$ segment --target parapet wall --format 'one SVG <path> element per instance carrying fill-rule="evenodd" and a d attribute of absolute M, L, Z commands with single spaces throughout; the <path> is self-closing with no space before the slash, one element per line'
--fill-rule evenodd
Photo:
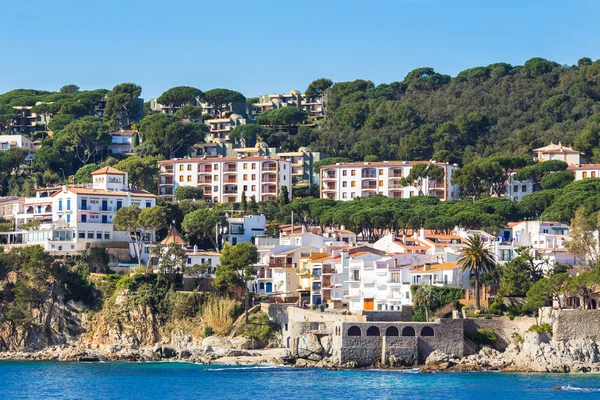
<path fill-rule="evenodd" d="M 498 338 L 498 341 L 494 344 L 499 350 L 503 350 L 507 347 L 515 333 L 521 336 L 533 325 L 537 323 L 534 317 L 516 317 L 512 321 L 507 317 L 500 317 L 498 318 L 489 319 L 479 318 L 468 318 L 464 320 L 464 333 L 468 336 L 475 336 L 480 328 L 487 328 L 492 329 Z"/>
<path fill-rule="evenodd" d="M 552 323 L 553 329 L 553 335 L 552 339 L 556 341 L 565 341 L 583 339 L 591 339 L 600 344 L 600 309 L 586 310 L 576 310 L 565 309 L 561 310 L 552 310 L 551 317 L 542 322 Z M 549 315 L 548 310 L 544 314 Z"/>

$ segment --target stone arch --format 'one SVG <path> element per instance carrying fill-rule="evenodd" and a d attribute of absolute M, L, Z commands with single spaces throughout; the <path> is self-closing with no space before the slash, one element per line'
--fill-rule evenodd
<path fill-rule="evenodd" d="M 380 332 L 379 328 L 375 326 L 372 326 L 368 328 L 366 335 L 369 336 L 380 336 Z"/>
<path fill-rule="evenodd" d="M 399 332 L 398 328 L 394 327 L 395 326 L 391 326 L 387 328 L 385 332 L 385 336 L 399 336 Z"/>
<path fill-rule="evenodd" d="M 351 326 L 348 330 L 348 336 L 361 336 L 361 329 L 357 326 Z"/>
<path fill-rule="evenodd" d="M 421 332 L 421 336 L 434 336 L 434 332 L 433 328 L 429 326 L 426 326 L 422 328 Z"/>
<path fill-rule="evenodd" d="M 407 326 L 403 328 L 402 332 L 402 336 L 416 336 L 415 329 L 409 326 Z"/>

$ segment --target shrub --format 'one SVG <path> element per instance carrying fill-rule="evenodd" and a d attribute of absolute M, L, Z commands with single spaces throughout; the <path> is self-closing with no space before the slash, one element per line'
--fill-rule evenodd
<path fill-rule="evenodd" d="M 193 317 L 198 313 L 201 300 L 200 296 L 197 292 L 191 293 L 174 292 L 172 298 L 172 317 L 175 319 L 181 319 Z"/>
<path fill-rule="evenodd" d="M 430 315 L 435 315 L 434 311 L 446 305 L 451 304 L 449 305 L 455 304 L 464 297 L 464 289 L 451 287 L 442 287 L 432 286 L 432 289 L 435 294 L 435 302 L 430 305 Z M 413 321 L 425 321 L 425 310 L 424 305 L 415 303 L 413 306 Z M 417 289 L 418 290 L 421 285 L 411 285 L 410 289 L 413 296 Z"/>
<path fill-rule="evenodd" d="M 213 332 L 217 334 L 224 334 L 230 329 L 233 323 L 233 314 L 236 306 L 236 302 L 228 298 L 215 298 L 206 302 L 202 308 L 202 321 L 204 325 L 210 327 Z"/>
<path fill-rule="evenodd" d="M 515 343 L 520 344 L 524 343 L 523 342 L 523 339 L 521 335 L 519 333 L 515 332 L 511 335 L 511 337 Z"/>
<path fill-rule="evenodd" d="M 249 323 L 243 326 L 238 332 L 238 334 L 246 338 L 261 341 L 267 340 L 273 338 L 280 329 L 280 326 L 271 321 L 265 312 L 260 311 L 249 316 Z"/>
<path fill-rule="evenodd" d="M 466 305 L 464 306 L 460 309 L 464 312 L 466 312 L 470 310 L 469 306 Z"/>
<path fill-rule="evenodd" d="M 501 302 L 496 301 L 492 303 L 489 308 L 489 312 L 496 315 L 502 315 L 504 306 Z"/>
<path fill-rule="evenodd" d="M 497 341 L 497 337 L 493 329 L 489 328 L 479 328 L 477 337 L 478 343 L 483 344 L 492 344 L 496 342 Z"/>
<path fill-rule="evenodd" d="M 527 330 L 530 332 L 545 333 L 551 336 L 552 334 L 552 327 L 547 323 L 543 323 L 538 325 L 533 325 Z"/>
<path fill-rule="evenodd" d="M 205 326 L 203 332 L 204 337 L 208 337 L 213 335 L 214 332 L 210 326 Z"/>

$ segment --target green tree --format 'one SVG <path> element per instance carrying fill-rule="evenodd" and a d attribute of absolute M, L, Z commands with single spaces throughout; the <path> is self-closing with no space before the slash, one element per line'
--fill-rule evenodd
<path fill-rule="evenodd" d="M 280 192 L 278 196 L 278 203 L 280 207 L 283 207 L 289 203 L 289 194 L 287 186 L 282 186 L 280 190 Z"/>
<path fill-rule="evenodd" d="M 219 247 L 214 238 L 213 233 L 218 223 L 222 222 L 222 215 L 216 210 L 202 208 L 185 215 L 182 224 L 182 228 L 186 233 L 198 236 L 200 238 L 207 238 L 218 252 Z"/>
<path fill-rule="evenodd" d="M 131 189 L 139 189 L 148 191 L 152 193 L 156 193 L 157 189 L 158 163 L 162 158 L 160 157 L 141 157 L 138 155 L 131 155 L 115 164 L 113 167 L 121 171 L 128 173 L 128 182 Z"/>
<path fill-rule="evenodd" d="M 540 182 L 542 189 L 546 190 L 551 189 L 561 189 L 574 181 L 574 177 L 572 174 L 565 172 L 556 172 L 547 175 L 542 178 Z"/>
<path fill-rule="evenodd" d="M 146 235 L 152 235 L 154 231 L 161 229 L 166 225 L 166 215 L 165 211 L 162 207 L 157 206 L 141 209 L 135 205 L 120 208 L 115 214 L 113 222 L 117 229 L 128 232 L 134 244 L 138 260 L 138 266 L 141 267 L 142 263 L 141 255 Z M 152 254 L 152 239 L 149 240 L 149 254 Z M 151 268 L 149 264 L 147 268 Z"/>
<path fill-rule="evenodd" d="M 174 196 L 178 201 L 189 199 L 187 200 L 201 200 L 203 197 L 203 193 L 202 189 L 198 187 L 188 186 L 180 186 L 175 189 Z"/>
<path fill-rule="evenodd" d="M 242 143 L 244 147 L 254 147 L 256 144 L 258 136 L 263 134 L 264 130 L 261 126 L 257 125 L 245 124 L 247 125 L 239 125 L 234 128 L 229 134 L 229 138 L 230 140 L 238 143 Z"/>
<path fill-rule="evenodd" d="M 204 98 L 204 93 L 199 89 L 193 87 L 185 86 L 179 86 L 171 88 L 164 92 L 161 96 L 157 98 L 157 102 L 163 105 L 178 108 L 186 104 L 191 104 L 200 99 Z"/>
<path fill-rule="evenodd" d="M 92 178 L 91 173 L 98 169 L 98 164 L 88 164 L 78 169 L 74 176 L 74 183 L 79 184 L 92 183 Z"/>
<path fill-rule="evenodd" d="M 61 87 L 59 93 L 64 94 L 69 94 L 73 95 L 78 93 L 80 88 L 77 85 L 71 84 Z"/>
<path fill-rule="evenodd" d="M 426 318 L 426 322 L 430 321 L 429 320 L 429 310 L 432 304 L 434 304 L 437 300 L 436 295 L 431 286 L 427 285 L 421 285 L 415 292 L 413 296 L 415 303 L 423 305 L 425 309 Z"/>
<path fill-rule="evenodd" d="M 132 83 L 122 83 L 114 87 L 106 96 L 106 105 L 103 114 L 104 121 L 113 129 L 117 129 L 128 125 L 132 122 L 139 120 L 143 115 L 143 102 L 139 97 L 142 91 L 141 87 Z"/>
<path fill-rule="evenodd" d="M 475 285 L 476 307 L 478 310 L 480 307 L 480 278 L 483 273 L 490 271 L 495 268 L 496 264 L 494 255 L 482 239 L 480 235 L 471 235 L 464 241 L 465 247 L 459 251 L 459 257 L 457 263 L 460 268 L 464 271 L 468 271 L 474 278 Z"/>
<path fill-rule="evenodd" d="M 255 273 L 254 264 L 259 261 L 259 256 L 257 247 L 247 242 L 242 242 L 233 246 L 228 243 L 225 244 L 220 261 L 219 266 L 216 270 L 213 282 L 213 286 L 219 290 L 223 290 L 230 286 L 237 286 L 243 288 L 245 295 L 245 302 L 246 324 L 248 323 L 249 293 L 247 282 L 255 278 Z"/>
<path fill-rule="evenodd" d="M 217 115 L 221 116 L 227 109 L 231 103 L 241 102 L 245 102 L 246 98 L 239 92 L 227 89 L 219 88 L 215 88 L 217 89 L 212 89 L 205 92 L 204 101 L 212 105 Z"/>
<path fill-rule="evenodd" d="M 576 212 L 574 217 L 571 221 L 570 234 L 570 240 L 567 245 L 569 252 L 580 259 L 587 264 L 591 268 L 599 267 L 600 257 L 600 252 L 598 248 L 597 229 L 597 221 L 595 226 L 590 219 L 590 215 L 584 207 L 580 207 Z"/>
<path fill-rule="evenodd" d="M 159 245 L 155 247 L 152 254 L 156 257 L 159 275 L 163 277 L 171 284 L 179 286 L 182 280 L 183 274 L 186 273 L 186 269 L 187 255 L 185 250 L 179 245 L 174 243 L 167 245 Z"/>
<path fill-rule="evenodd" d="M 404 186 L 413 186 L 417 188 L 419 195 L 423 195 L 425 192 L 429 192 L 428 184 L 435 181 L 443 179 L 445 175 L 444 171 L 438 166 L 434 164 L 417 164 L 412 167 L 408 175 L 401 181 Z"/>
<path fill-rule="evenodd" d="M 320 78 L 315 80 L 309 84 L 304 94 L 307 98 L 311 98 L 316 96 L 321 95 L 330 88 L 333 84 L 332 80 L 325 78 Z"/>
<path fill-rule="evenodd" d="M 160 113 L 147 116 L 141 121 L 140 130 L 145 144 L 153 147 L 160 154 L 167 159 L 175 158 L 179 154 L 186 152 L 191 146 L 202 141 L 208 130 L 205 124 L 192 122 L 190 123 L 183 123 L 174 116 Z"/>
<path fill-rule="evenodd" d="M 108 131 L 108 127 L 100 118 L 89 116 L 69 123 L 59 135 L 69 141 L 74 150 L 76 158 L 83 164 L 87 164 L 90 159 L 101 149 L 111 143 L 112 138 Z"/>

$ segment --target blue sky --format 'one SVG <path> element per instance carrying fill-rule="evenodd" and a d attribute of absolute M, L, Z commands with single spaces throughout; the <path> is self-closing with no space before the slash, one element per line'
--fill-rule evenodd
<path fill-rule="evenodd" d="M 600 58 L 600 30 L 597 25 L 600 2 L 579 0 L 562 1 L 552 0 L 398 0 L 245 1 L 69 0 L 28 0 L 27 2 L 1 1 L 0 41 L 3 50 L 0 56 L 0 93 L 16 88 L 56 89 L 65 84 L 77 83 L 82 89 L 111 88 L 120 82 L 134 82 L 142 86 L 144 98 L 156 97 L 172 86 L 187 85 L 206 90 L 216 87 L 224 87 L 240 91 L 248 97 L 293 89 L 304 90 L 311 80 L 321 77 L 342 81 L 363 78 L 379 83 L 401 80 L 412 68 L 432 66 L 439 72 L 453 75 L 467 68 L 502 61 L 517 65 L 533 57 L 544 57 L 563 64 L 575 64 L 580 57 Z"/>

